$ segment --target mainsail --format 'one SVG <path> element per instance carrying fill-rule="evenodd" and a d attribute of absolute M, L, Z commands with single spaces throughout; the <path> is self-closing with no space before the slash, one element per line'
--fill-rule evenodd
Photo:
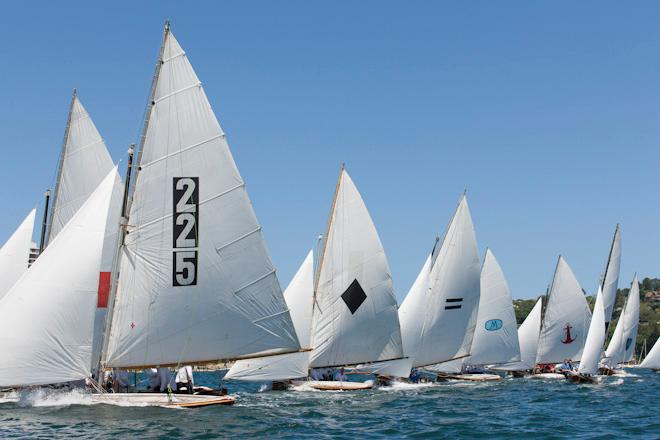
<path fill-rule="evenodd" d="M 597 374 L 599 360 L 602 352 L 606 334 L 605 323 L 605 316 L 602 291 L 599 286 L 594 307 L 593 315 L 590 324 L 583 352 L 578 370 L 578 373 L 592 375 Z"/>
<path fill-rule="evenodd" d="M 297 351 L 300 346 L 254 211 L 222 130 L 186 54 L 166 25 L 154 80 L 139 152 L 139 162 L 125 234 L 118 260 L 118 277 L 111 296 L 111 316 L 104 346 L 103 366 L 121 368 L 199 363 Z"/>
<path fill-rule="evenodd" d="M 605 270 L 605 273 L 602 280 L 601 287 L 603 294 L 603 301 L 605 312 L 606 329 L 610 322 L 615 303 L 619 277 L 621 254 L 621 243 L 620 228 L 617 223 Z"/>
<path fill-rule="evenodd" d="M 372 220 L 362 198 L 346 170 L 342 167 L 332 208 L 315 288 L 311 344 L 312 349 L 310 367 L 321 367 L 356 364 L 402 358 L 403 352 L 396 298 L 394 294 L 391 274 L 385 253 Z"/>
<path fill-rule="evenodd" d="M 440 248 L 435 247 L 425 264 L 401 306 L 400 312 L 402 331 L 407 356 L 413 356 L 413 367 L 427 366 L 468 355 L 474 333 L 480 292 L 480 266 L 475 232 L 466 198 L 463 194 Z"/>
<path fill-rule="evenodd" d="M 635 273 L 629 292 L 628 297 L 619 318 L 612 337 L 606 351 L 604 362 L 611 367 L 632 360 L 634 354 L 639 323 L 640 302 L 639 293 L 639 282 Z"/>
<path fill-rule="evenodd" d="M 224 377 L 225 380 L 259 381 L 274 381 L 305 377 L 308 375 L 309 351 L 265 357 L 241 360 L 236 361 Z M 295 329 L 302 348 L 307 348 L 310 344 L 313 292 L 313 251 L 310 251 L 302 264 L 284 292 L 284 297 L 289 308 Z"/>
<path fill-rule="evenodd" d="M 539 344 L 536 362 L 542 364 L 562 362 L 566 358 L 576 361 L 580 360 L 591 318 L 591 313 L 583 291 L 569 266 L 562 256 L 559 256 L 553 280 L 549 292 L 539 340 Z"/>
<path fill-rule="evenodd" d="M 0 249 L 0 298 L 1 300 L 4 296 L 15 283 L 25 272 L 28 268 L 28 263 L 35 219 L 35 209 L 33 209 L 23 221 L 12 235 Z"/>
<path fill-rule="evenodd" d="M 660 338 L 658 338 L 654 345 L 640 365 L 641 368 L 645 368 L 660 369 Z"/>
<path fill-rule="evenodd" d="M 543 298 L 539 298 L 535 305 L 521 325 L 518 330 L 518 335 L 520 347 L 520 361 L 497 366 L 496 369 L 511 371 L 521 371 L 532 370 L 535 366 L 541 325 L 542 307 Z"/>
<path fill-rule="evenodd" d="M 48 227 L 46 244 L 50 243 L 73 216 L 114 166 L 103 140 L 89 115 L 83 106 L 74 89 L 58 167 L 58 174 Z"/>
<path fill-rule="evenodd" d="M 94 310 L 97 298 L 98 276 L 102 258 L 102 251 L 111 195 L 117 173 L 114 168 L 104 179 L 99 186 L 30 268 L 16 283 L 0 302 L 0 346 L 4 352 L 0 359 L 0 387 L 39 385 L 58 383 L 89 378 L 92 353 L 92 337 L 94 322 Z"/>

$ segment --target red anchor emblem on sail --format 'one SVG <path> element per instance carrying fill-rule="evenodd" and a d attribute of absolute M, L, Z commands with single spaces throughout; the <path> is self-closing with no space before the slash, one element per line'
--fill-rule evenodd
<path fill-rule="evenodd" d="M 561 342 L 564 344 L 568 344 L 572 343 L 575 339 L 576 338 L 572 338 L 570 330 L 573 327 L 569 324 L 571 323 L 567 323 L 565 329 L 565 336 L 562 340 Z"/>

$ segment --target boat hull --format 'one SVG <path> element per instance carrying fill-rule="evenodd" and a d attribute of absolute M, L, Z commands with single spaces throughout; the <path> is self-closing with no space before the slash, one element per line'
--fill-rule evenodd
<path fill-rule="evenodd" d="M 373 381 L 359 382 L 335 381 L 308 381 L 299 383 L 310 387 L 317 390 L 326 391 L 350 391 L 371 389 L 374 385 Z"/>
<path fill-rule="evenodd" d="M 228 396 L 198 395 L 176 394 L 169 395 L 164 393 L 105 393 L 103 394 L 93 394 L 91 397 L 93 403 L 127 406 L 151 406 L 169 408 L 195 408 L 219 405 L 231 405 L 235 403 L 235 398 Z"/>

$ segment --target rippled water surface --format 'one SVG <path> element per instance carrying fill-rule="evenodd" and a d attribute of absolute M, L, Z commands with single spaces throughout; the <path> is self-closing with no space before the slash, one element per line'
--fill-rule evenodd
<path fill-rule="evenodd" d="M 609 378 L 606 383 L 597 386 L 569 384 L 562 380 L 546 381 L 523 379 L 509 379 L 488 383 L 454 383 L 410 385 L 402 384 L 364 392 L 334 392 L 302 391 L 280 392 L 264 391 L 265 386 L 230 383 L 227 388 L 238 398 L 233 407 L 211 407 L 193 410 L 90 405 L 86 396 L 78 392 L 54 393 L 33 392 L 22 396 L 20 403 L 0 403 L 0 437 L 5 438 L 201 438 L 233 437 L 246 438 L 376 438 L 389 437 L 434 438 L 637 438 L 660 439 L 660 421 L 658 406 L 660 399 L 660 374 L 639 370 L 628 370 L 631 376 L 623 378 Z M 220 373 L 197 373 L 196 382 L 217 386 Z"/>

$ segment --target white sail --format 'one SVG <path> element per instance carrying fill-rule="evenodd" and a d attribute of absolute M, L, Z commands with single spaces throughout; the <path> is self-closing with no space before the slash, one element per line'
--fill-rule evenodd
<path fill-rule="evenodd" d="M 620 315 L 612 337 L 606 351 L 604 362 L 611 367 L 632 360 L 635 350 L 635 345 L 639 322 L 640 303 L 639 294 L 639 282 L 635 273 L 625 305 Z"/>
<path fill-rule="evenodd" d="M 621 254 L 621 243 L 620 228 L 617 223 L 604 275 L 601 286 L 603 294 L 603 300 L 605 311 L 605 316 L 606 326 L 608 326 L 610 321 L 615 303 L 619 277 Z"/>
<path fill-rule="evenodd" d="M 542 307 L 543 298 L 539 298 L 535 305 L 521 325 L 518 330 L 518 335 L 520 347 L 520 361 L 505 364 L 497 366 L 496 369 L 511 371 L 521 371 L 532 370 L 535 366 L 541 325 Z"/>
<path fill-rule="evenodd" d="M 486 253 L 481 271 L 481 290 L 474 336 L 470 350 L 470 356 L 429 367 L 430 370 L 448 372 L 460 372 L 466 365 L 488 365 L 519 361 L 520 355 L 516 318 L 511 297 L 506 280 L 500 266 L 489 248 Z"/>
<path fill-rule="evenodd" d="M 541 330 L 537 358 L 537 363 L 543 364 L 562 362 L 566 358 L 579 362 L 590 323 L 591 315 L 588 304 L 581 288 L 571 269 L 561 255 L 558 261 L 553 280 L 549 293 Z"/>
<path fill-rule="evenodd" d="M 602 290 L 599 287 L 595 302 L 593 314 L 589 328 L 581 360 L 577 371 L 582 374 L 592 375 L 597 373 L 599 360 L 602 352 L 606 334 L 605 323 L 605 315 Z"/>
<path fill-rule="evenodd" d="M 83 379 L 90 375 L 92 336 L 100 265 L 107 217 L 113 185 L 117 172 L 113 169 L 27 272 L 18 281 L 0 302 L 0 345 L 3 353 L 0 357 L 0 387 L 39 385 L 65 382 Z"/>
<path fill-rule="evenodd" d="M 468 355 L 475 327 L 480 291 L 480 266 L 475 233 L 466 197 L 463 195 L 440 248 L 435 250 L 426 262 L 413 286 L 404 300 L 400 311 L 402 330 L 410 355 L 414 356 L 413 367 L 427 366 Z"/>
<path fill-rule="evenodd" d="M 261 381 L 275 381 L 306 377 L 308 375 L 309 355 L 308 351 L 241 360 L 234 363 L 225 376 L 224 380 Z M 302 264 L 284 292 L 284 297 L 289 308 L 295 329 L 302 348 L 308 348 L 310 343 L 313 302 L 313 251 L 310 251 Z"/>
<path fill-rule="evenodd" d="M 348 365 L 401 358 L 403 353 L 397 303 L 394 294 L 391 275 L 386 256 L 375 227 L 360 194 L 345 169 L 341 170 L 320 266 L 316 288 L 313 317 L 311 345 L 313 349 L 310 360 L 310 367 Z"/>
<path fill-rule="evenodd" d="M 50 243 L 73 216 L 105 177 L 114 167 L 102 137 L 96 128 L 90 116 L 83 106 L 74 90 L 59 166 L 58 180 L 56 184 L 46 243 Z"/>
<path fill-rule="evenodd" d="M 657 338 L 656 342 L 652 348 L 648 353 L 645 359 L 641 362 L 640 367 L 643 368 L 660 369 L 660 338 Z"/>
<path fill-rule="evenodd" d="M 16 282 L 27 270 L 35 219 L 36 210 L 34 208 L 23 221 L 12 235 L 0 249 L 0 300 L 9 290 Z"/>
<path fill-rule="evenodd" d="M 152 98 L 142 139 L 140 168 L 136 176 L 125 241 L 121 249 L 118 280 L 109 334 L 104 351 L 104 366 L 119 368 L 198 363 L 295 351 L 300 348 L 268 251 L 242 179 L 234 162 L 223 132 L 212 110 L 202 87 L 185 53 L 170 31 L 166 28 L 152 91 Z"/>

